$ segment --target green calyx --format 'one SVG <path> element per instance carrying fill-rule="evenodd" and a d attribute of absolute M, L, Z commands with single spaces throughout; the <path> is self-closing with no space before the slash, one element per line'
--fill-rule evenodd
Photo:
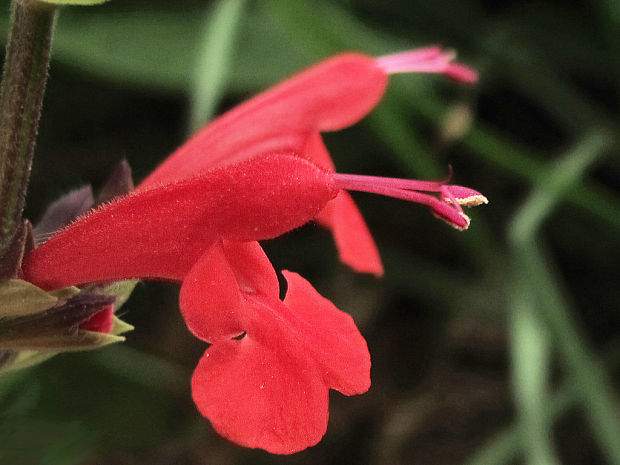
<path fill-rule="evenodd" d="M 73 287 L 56 290 L 57 291 L 47 292 L 25 281 L 14 279 L 0 283 L 0 322 L 9 319 L 21 317 L 34 314 L 45 311 L 57 305 L 62 303 L 79 292 L 78 288 Z"/>
<path fill-rule="evenodd" d="M 0 282 L 0 373 L 22 369 L 42 362 L 58 353 L 91 350 L 126 340 L 121 334 L 133 330 L 132 326 L 114 316 L 111 330 L 106 333 L 83 329 L 81 325 L 100 312 L 111 307 L 116 311 L 129 296 L 137 281 L 126 281 L 103 286 L 93 286 L 83 289 L 68 287 L 47 292 L 28 282 L 16 279 Z"/>

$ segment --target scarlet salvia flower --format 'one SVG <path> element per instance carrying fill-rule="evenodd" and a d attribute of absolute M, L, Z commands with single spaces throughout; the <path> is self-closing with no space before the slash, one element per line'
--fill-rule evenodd
<path fill-rule="evenodd" d="M 256 241 L 277 236 L 312 219 L 338 192 L 333 175 L 298 156 L 274 155 L 254 158 L 229 167 L 209 171 L 191 179 L 131 193 L 95 210 L 56 234 L 26 257 L 22 269 L 25 279 L 44 288 L 51 288 L 135 277 L 167 279 L 183 282 L 180 306 L 190 330 L 200 338 L 212 344 L 193 375 L 192 390 L 196 404 L 222 435 L 242 445 L 262 448 L 275 453 L 292 453 L 317 443 L 326 431 L 328 412 L 328 389 L 336 389 L 347 395 L 365 392 L 370 384 L 370 358 L 366 344 L 351 318 L 317 293 L 308 282 L 295 273 L 287 273 L 288 291 L 284 302 L 279 301 L 279 287 L 275 272 Z"/>
<path fill-rule="evenodd" d="M 475 72 L 452 62 L 453 56 L 436 47 L 376 59 L 354 54 L 339 56 L 318 65 L 229 112 L 198 133 L 170 157 L 135 190 L 100 207 L 66 227 L 25 257 L 22 270 L 25 279 L 45 289 L 133 278 L 160 279 L 182 282 L 180 307 L 189 329 L 199 338 L 211 344 L 194 373 L 191 392 L 198 407 L 220 434 L 239 444 L 279 453 L 292 453 L 317 443 L 327 429 L 329 388 L 350 395 L 365 392 L 370 384 L 370 358 L 366 344 L 351 318 L 334 307 L 296 273 L 284 272 L 288 285 L 286 298 L 281 302 L 276 274 L 256 241 L 274 238 L 315 218 L 332 230 L 343 261 L 357 270 L 381 274 L 382 268 L 375 244 L 348 191 L 353 190 L 391 196 L 423 204 L 436 215 L 458 229 L 466 229 L 470 221 L 461 208 L 487 202 L 477 191 L 440 182 L 403 180 L 336 173 L 319 132 L 339 129 L 355 123 L 375 106 L 385 90 L 388 74 L 396 72 L 438 72 L 465 82 L 475 81 Z"/>
<path fill-rule="evenodd" d="M 180 305 L 189 328 L 199 338 L 212 344 L 196 368 L 192 381 L 192 394 L 198 407 L 220 434 L 242 445 L 262 448 L 274 453 L 292 453 L 317 443 L 326 432 L 328 416 L 328 389 L 335 389 L 346 395 L 363 393 L 370 387 L 370 358 L 366 344 L 350 316 L 340 311 L 329 301 L 318 294 L 309 283 L 296 273 L 284 272 L 287 283 L 287 293 L 283 302 L 279 300 L 279 287 L 276 275 L 258 243 L 231 243 L 225 240 L 208 251 L 187 275 L 181 290 Z"/>
<path fill-rule="evenodd" d="M 25 279 L 44 289 L 52 289 L 73 285 L 137 278 L 182 281 L 190 269 L 210 247 L 220 239 L 239 241 L 256 241 L 274 238 L 311 220 L 338 192 L 331 174 L 299 157 L 273 154 L 269 156 L 258 157 L 233 165 L 208 171 L 193 177 L 148 189 L 136 190 L 96 209 L 60 231 L 25 257 L 22 268 Z"/>
<path fill-rule="evenodd" d="M 249 159 L 237 164 L 208 171 L 194 177 L 147 189 L 135 191 L 95 210 L 68 226 L 25 257 L 22 270 L 27 280 L 45 289 L 113 280 L 137 278 L 163 279 L 182 281 L 189 270 L 208 249 L 220 239 L 239 241 L 257 241 L 274 238 L 311 220 L 345 189 L 366 191 L 410 200 L 427 205 L 437 215 L 459 229 L 465 229 L 469 223 L 459 204 L 479 204 L 487 201 L 479 192 L 459 186 L 446 186 L 438 182 L 424 182 L 332 173 L 309 162 L 300 156 L 287 154 L 272 154 Z M 420 190 L 440 193 L 440 197 L 435 197 Z"/>
<path fill-rule="evenodd" d="M 276 151 L 296 153 L 324 168 L 335 171 L 333 162 L 323 143 L 320 132 L 339 130 L 355 123 L 374 108 L 385 92 L 389 73 L 424 72 L 442 73 L 451 78 L 466 83 L 474 82 L 477 78 L 475 71 L 453 61 L 455 53 L 443 51 L 438 45 L 377 58 L 357 54 L 347 54 L 328 59 L 235 108 L 201 130 L 174 153 L 138 187 L 144 188 L 192 175 L 203 170 L 237 162 L 247 158 Z M 342 261 L 358 271 L 382 275 L 383 269 L 375 243 L 362 217 L 348 193 L 342 192 L 337 198 L 328 203 L 316 219 L 332 231 Z"/>

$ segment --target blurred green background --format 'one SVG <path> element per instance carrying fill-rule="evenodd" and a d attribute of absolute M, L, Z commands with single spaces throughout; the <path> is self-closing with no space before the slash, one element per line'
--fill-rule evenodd
<path fill-rule="evenodd" d="M 442 178 L 452 164 L 455 182 L 481 190 L 492 202 L 473 211 L 471 230 L 460 234 L 412 204 L 361 194 L 355 196 L 378 243 L 387 270 L 384 280 L 356 275 L 338 263 L 329 234 L 312 224 L 264 246 L 277 269 L 297 270 L 357 321 L 373 355 L 373 386 L 368 394 L 348 399 L 332 391 L 329 430 L 320 445 L 292 456 L 276 456 L 231 445 L 214 433 L 192 404 L 188 379 L 205 346 L 190 335 L 179 316 L 176 285 L 141 283 L 121 314 L 136 327 L 126 343 L 92 353 L 61 355 L 38 367 L 0 378 L 0 464 L 434 464 L 620 464 L 620 421 L 618 395 L 620 356 L 620 209 L 618 139 L 620 100 L 620 3 L 616 0 L 571 1 L 373 0 L 114 0 L 102 6 L 65 8 L 60 15 L 26 214 L 35 221 L 49 202 L 70 189 L 89 183 L 99 188 L 120 159 L 127 157 L 139 181 L 203 122 L 271 84 L 324 57 L 353 49 L 379 55 L 436 42 L 459 50 L 459 60 L 480 70 L 481 83 L 470 88 L 433 76 L 395 76 L 381 105 L 357 126 L 325 137 L 339 171 L 416 178 Z M 8 1 L 3 1 L 2 26 L 6 32 Z"/>

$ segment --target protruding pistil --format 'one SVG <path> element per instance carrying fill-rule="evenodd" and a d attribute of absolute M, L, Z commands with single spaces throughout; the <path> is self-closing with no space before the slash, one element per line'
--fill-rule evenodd
<path fill-rule="evenodd" d="M 469 227 L 470 220 L 461 207 L 463 205 L 470 207 L 488 203 L 487 197 L 470 188 L 454 185 L 447 185 L 442 181 L 422 181 L 359 175 L 341 174 L 337 173 L 333 175 L 336 186 L 340 189 L 373 193 L 406 200 L 422 204 L 428 206 L 435 216 L 445 221 L 453 227 L 462 231 Z"/>

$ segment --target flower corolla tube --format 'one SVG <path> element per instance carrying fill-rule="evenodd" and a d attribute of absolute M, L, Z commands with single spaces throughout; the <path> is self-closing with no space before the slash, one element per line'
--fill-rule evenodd
<path fill-rule="evenodd" d="M 91 211 L 63 229 L 24 257 L 23 278 L 45 289 L 135 278 L 167 280 L 181 282 L 180 308 L 190 332 L 209 344 L 192 377 L 192 394 L 197 407 L 221 435 L 238 444 L 283 454 L 297 452 L 317 443 L 325 433 L 328 420 L 328 390 L 333 389 L 347 395 L 364 393 L 370 386 L 370 357 L 367 345 L 351 317 L 334 306 L 297 273 L 283 271 L 288 288 L 282 301 L 276 273 L 257 241 L 272 239 L 313 219 L 331 230 L 342 261 L 357 271 L 380 275 L 384 272 L 374 241 L 348 191 L 365 191 L 425 204 L 433 214 L 458 229 L 467 229 L 470 220 L 460 207 L 487 203 L 483 195 L 471 189 L 442 182 L 404 180 L 337 173 L 321 138 L 321 132 L 338 130 L 356 123 L 378 103 L 385 91 L 389 74 L 400 72 L 437 72 L 461 82 L 475 82 L 476 72 L 453 61 L 453 55 L 436 46 L 377 58 L 352 53 L 331 58 L 284 82 L 232 110 L 198 132 L 164 162 L 133 191 Z"/>

